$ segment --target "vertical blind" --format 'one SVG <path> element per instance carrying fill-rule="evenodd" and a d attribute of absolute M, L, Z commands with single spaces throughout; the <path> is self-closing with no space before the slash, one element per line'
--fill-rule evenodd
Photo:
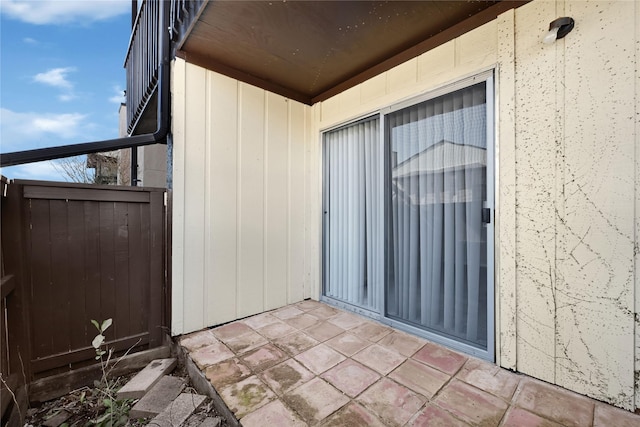
<path fill-rule="evenodd" d="M 382 272 L 382 238 L 380 174 L 379 118 L 372 118 L 331 131 L 324 134 L 325 183 L 324 200 L 324 295 L 367 309 L 376 309 L 380 295 Z"/>
<path fill-rule="evenodd" d="M 486 125 L 486 83 L 481 83 L 386 115 L 387 137 L 387 211 L 386 282 L 385 290 L 387 315 L 486 349 L 487 343 L 487 289 L 486 228 L 482 221 L 483 203 L 486 199 Z"/>

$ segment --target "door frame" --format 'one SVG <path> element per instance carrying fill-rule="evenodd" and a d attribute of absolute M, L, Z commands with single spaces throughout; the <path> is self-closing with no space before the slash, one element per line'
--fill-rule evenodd
<path fill-rule="evenodd" d="M 320 300 L 332 305 L 369 317 L 393 328 L 398 329 L 488 361 L 495 362 L 496 352 L 496 314 L 495 305 L 496 297 L 495 256 L 496 246 L 495 242 L 496 222 L 496 144 L 496 73 L 494 67 L 407 99 L 392 104 L 376 111 L 322 130 L 320 131 L 322 184 L 321 196 L 322 204 L 321 241 L 321 267 Z M 379 119 L 380 127 L 379 149 L 381 150 L 380 161 L 380 191 L 382 191 L 383 209 L 382 215 L 384 244 L 382 264 L 383 278 L 386 277 L 386 204 L 386 195 L 389 190 L 386 178 L 386 139 L 385 116 L 393 112 L 473 85 L 484 81 L 486 82 L 487 142 L 487 199 L 483 207 L 491 209 L 490 223 L 486 224 L 487 232 L 487 350 L 387 317 L 386 312 L 385 286 L 379 286 L 378 306 L 372 311 L 325 295 L 326 266 L 325 261 L 326 242 L 325 233 L 325 190 L 327 182 L 324 134 L 331 131 L 377 115 Z"/>

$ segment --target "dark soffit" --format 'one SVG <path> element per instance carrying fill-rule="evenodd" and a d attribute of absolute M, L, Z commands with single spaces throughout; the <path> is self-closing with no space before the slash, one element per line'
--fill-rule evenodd
<path fill-rule="evenodd" d="M 444 43 L 491 20 L 504 11 L 520 6 L 528 1 L 264 1 L 215 1 L 206 4 L 180 47 L 178 55 L 190 62 L 308 104 L 324 100 L 361 82 Z"/>

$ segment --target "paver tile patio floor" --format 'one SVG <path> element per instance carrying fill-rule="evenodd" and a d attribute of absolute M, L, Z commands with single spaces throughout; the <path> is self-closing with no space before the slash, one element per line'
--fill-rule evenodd
<path fill-rule="evenodd" d="M 296 427 L 313 426 L 452 426 L 515 427 L 554 426 L 623 427 L 640 426 L 640 416 L 532 378 L 505 370 L 493 364 L 450 350 L 439 345 L 388 327 L 366 318 L 316 301 L 308 300 L 221 326 L 183 336 L 179 343 L 244 426 Z"/>

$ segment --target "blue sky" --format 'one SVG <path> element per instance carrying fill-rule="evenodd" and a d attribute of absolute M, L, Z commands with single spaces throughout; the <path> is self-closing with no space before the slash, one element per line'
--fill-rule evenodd
<path fill-rule="evenodd" d="M 86 0 L 82 1 L 60 0 L 34 1 L 0 0 L 0 152 L 8 152 L 114 138 L 118 136 L 118 110 L 126 84 L 123 65 L 129 41 L 131 26 L 131 0 Z M 50 162 L 3 168 L 2 174 L 12 179 L 66 180 Z"/>

